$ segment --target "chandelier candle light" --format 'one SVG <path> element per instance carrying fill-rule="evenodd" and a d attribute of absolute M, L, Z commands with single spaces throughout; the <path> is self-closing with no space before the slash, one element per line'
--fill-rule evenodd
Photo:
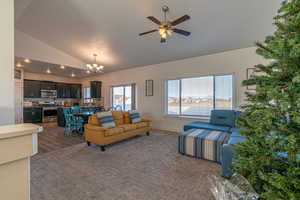
<path fill-rule="evenodd" d="M 87 71 L 88 74 L 92 72 L 96 73 L 101 72 L 103 72 L 104 66 L 102 65 L 97 64 L 97 56 L 98 56 L 97 54 L 93 54 L 94 58 L 94 62 L 95 63 L 87 64 L 86 63 Z"/>

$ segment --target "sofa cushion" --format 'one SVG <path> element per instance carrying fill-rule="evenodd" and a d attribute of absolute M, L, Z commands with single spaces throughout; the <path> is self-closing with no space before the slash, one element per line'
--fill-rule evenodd
<path fill-rule="evenodd" d="M 117 128 L 110 128 L 104 131 L 104 136 L 107 137 L 111 136 L 118 135 L 124 132 L 124 129 L 123 128 L 119 128 L 115 127 Z"/>
<path fill-rule="evenodd" d="M 135 123 L 136 127 L 137 128 L 141 128 L 148 127 L 148 124 L 150 123 L 146 122 L 137 122 L 139 123 Z"/>
<path fill-rule="evenodd" d="M 136 111 L 129 111 L 129 115 L 132 123 L 136 123 L 141 122 L 141 120 L 140 113 Z"/>
<path fill-rule="evenodd" d="M 117 126 L 120 125 L 124 124 L 123 111 L 112 111 L 112 115 L 114 119 Z"/>
<path fill-rule="evenodd" d="M 101 125 L 106 128 L 112 128 L 116 127 L 116 125 L 113 117 L 111 112 L 99 112 L 98 114 L 97 112 L 97 117 Z"/>
<path fill-rule="evenodd" d="M 131 124 L 131 120 L 129 114 L 129 112 L 123 112 L 124 122 L 124 124 Z"/>
<path fill-rule="evenodd" d="M 205 122 L 193 122 L 186 124 L 184 127 L 184 131 L 191 129 L 195 129 L 193 128 L 200 129 L 205 129 L 221 131 L 228 132 L 230 131 L 230 127 L 226 126 L 224 126 L 216 125 Z"/>
<path fill-rule="evenodd" d="M 226 126 L 234 127 L 235 125 L 236 111 L 232 110 L 212 110 L 211 113 L 210 123 L 212 124 Z"/>
<path fill-rule="evenodd" d="M 231 136 L 228 142 L 229 146 L 230 145 L 236 144 L 242 142 L 246 140 L 245 137 L 241 136 L 241 137 L 234 136 L 236 137 L 232 136 Z"/>
<path fill-rule="evenodd" d="M 123 128 L 124 130 L 125 131 L 129 131 L 137 129 L 136 124 L 123 124 L 116 127 Z"/>
<path fill-rule="evenodd" d="M 98 119 L 97 114 L 94 114 L 90 116 L 89 119 L 89 124 L 94 125 L 100 126 L 102 124 L 100 124 Z"/>
<path fill-rule="evenodd" d="M 243 137 L 240 133 L 239 131 L 235 131 L 231 133 L 231 136 L 234 137 Z"/>

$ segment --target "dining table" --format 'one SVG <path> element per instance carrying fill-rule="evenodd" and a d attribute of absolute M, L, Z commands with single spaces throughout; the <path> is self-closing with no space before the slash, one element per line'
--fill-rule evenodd
<path fill-rule="evenodd" d="M 83 120 L 85 125 L 86 123 L 87 125 L 90 116 L 94 114 L 95 114 L 95 112 L 87 111 L 85 112 L 81 112 L 72 114 L 75 116 L 81 117 Z"/>

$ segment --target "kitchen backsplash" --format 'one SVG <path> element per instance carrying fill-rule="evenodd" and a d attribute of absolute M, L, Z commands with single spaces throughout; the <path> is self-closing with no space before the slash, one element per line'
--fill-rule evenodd
<path fill-rule="evenodd" d="M 49 104 L 64 105 L 66 103 L 74 104 L 75 103 L 79 103 L 82 101 L 79 99 L 57 99 L 41 98 L 26 98 L 25 97 L 24 102 L 25 107 L 27 103 L 28 106 L 31 102 L 33 105 L 42 104 Z"/>
<path fill-rule="evenodd" d="M 67 104 L 68 105 L 72 105 L 77 104 L 87 106 L 93 106 L 91 105 L 98 106 L 103 106 L 103 99 L 99 100 L 95 99 L 90 99 L 90 101 L 88 102 L 83 102 L 83 99 L 65 99 L 67 98 L 62 99 L 58 99 L 40 98 L 24 98 L 24 107 L 28 107 L 35 106 L 42 104 L 51 104 L 60 105 L 62 106 Z"/>

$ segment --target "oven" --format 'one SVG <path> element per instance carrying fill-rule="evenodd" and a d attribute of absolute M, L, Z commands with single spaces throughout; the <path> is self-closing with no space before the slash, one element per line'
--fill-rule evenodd
<path fill-rule="evenodd" d="M 41 98 L 57 98 L 57 91 L 55 90 L 41 90 Z"/>
<path fill-rule="evenodd" d="M 57 120 L 57 107 L 52 107 L 52 106 L 50 107 L 43 107 L 43 123 L 56 122 Z"/>

